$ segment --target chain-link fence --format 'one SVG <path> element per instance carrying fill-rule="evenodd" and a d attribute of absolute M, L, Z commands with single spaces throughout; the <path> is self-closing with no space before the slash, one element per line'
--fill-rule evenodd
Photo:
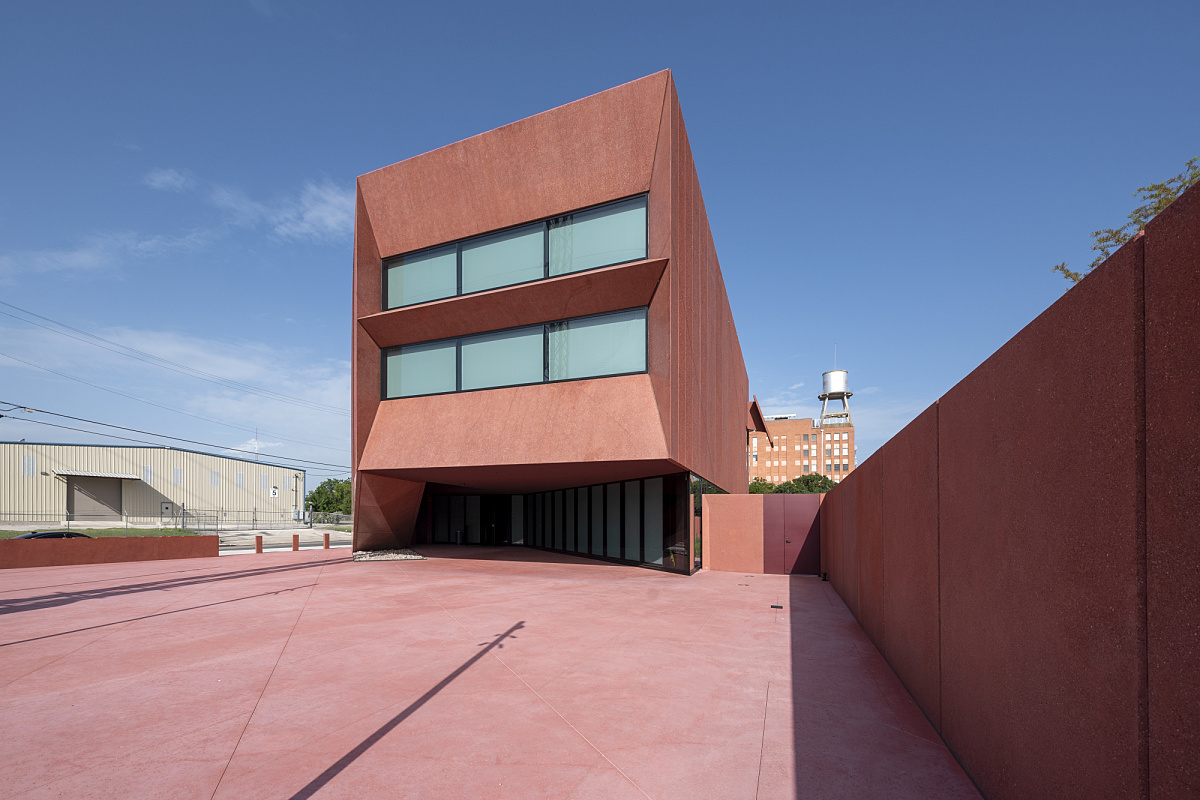
<path fill-rule="evenodd" d="M 50 513 L 22 512 L 0 512 L 0 529 L 17 530 L 138 528 L 143 529 L 178 529 L 201 532 L 213 532 L 262 529 L 295 529 L 311 527 L 313 521 L 300 511 L 269 512 L 257 510 L 205 509 L 193 509 L 185 507 L 170 512 L 155 515 Z M 330 517 L 330 520 L 318 519 L 319 524 L 342 522 L 349 525 L 350 516 L 317 513 L 318 517 Z"/>
<path fill-rule="evenodd" d="M 316 524 L 327 524 L 348 525 L 352 525 L 352 516 L 334 512 L 318 512 L 314 511 L 310 513 L 312 518 L 312 522 Z"/>

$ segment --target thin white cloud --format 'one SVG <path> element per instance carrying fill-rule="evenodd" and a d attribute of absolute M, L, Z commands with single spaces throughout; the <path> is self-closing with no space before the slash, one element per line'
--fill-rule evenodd
<path fill-rule="evenodd" d="M 275 15 L 275 9 L 270 0 L 249 0 L 249 4 L 256 14 L 265 19 L 270 20 L 274 19 Z"/>
<path fill-rule="evenodd" d="M 275 216 L 273 232 L 284 239 L 334 239 L 349 235 L 353 228 L 355 195 L 353 190 L 339 187 L 330 182 L 326 181 L 321 183 L 308 182 L 296 201 L 281 208 Z"/>
<path fill-rule="evenodd" d="M 270 238 L 282 242 L 306 241 L 323 243 L 345 241 L 352 236 L 354 215 L 354 191 L 325 180 L 306 182 L 298 193 L 268 202 L 257 201 L 235 187 L 213 186 L 207 196 L 208 202 L 224 213 L 225 224 L 210 228 L 201 228 L 179 235 L 146 235 L 129 231 L 95 234 L 84 238 L 74 247 L 20 251 L 0 255 L 0 284 L 12 283 L 17 275 L 54 272 L 80 272 L 116 269 L 129 259 L 158 257 L 174 253 L 199 250 L 228 235 L 230 227 L 267 230 Z M 142 176 L 144 185 L 159 191 L 184 191 L 197 186 L 198 182 L 188 172 L 172 169 L 159 169 Z"/>
<path fill-rule="evenodd" d="M 803 387 L 806 383 L 801 382 L 793 385 L 789 387 L 789 390 L 793 391 Z"/>
<path fill-rule="evenodd" d="M 155 169 L 143 176 L 143 183 L 147 186 L 157 190 L 179 192 L 187 191 L 195 187 L 196 181 L 188 172 L 175 169 Z"/>
<path fill-rule="evenodd" d="M 269 228 L 272 236 L 282 240 L 335 240 L 349 237 L 353 231 L 354 208 L 354 191 L 327 181 L 318 182 L 308 181 L 297 196 L 285 197 L 269 204 L 254 200 L 239 189 L 216 185 L 209 194 L 209 201 L 224 213 L 230 223 L 239 227 L 252 228 L 262 226 Z"/>
<path fill-rule="evenodd" d="M 210 203 L 223 212 L 230 223 L 239 227 L 255 227 L 270 217 L 270 209 L 266 206 L 251 199 L 245 193 L 238 189 L 221 186 L 214 186 L 208 197 Z"/>
<path fill-rule="evenodd" d="M 213 238 L 210 232 L 199 230 L 179 236 L 156 235 L 145 236 L 130 232 L 119 232 L 88 237 L 75 248 L 21 251 L 0 256 L 0 283 L 9 283 L 18 274 L 58 272 L 63 271 L 77 272 L 96 271 L 119 266 L 123 260 L 134 258 L 155 257 L 171 253 L 197 249 L 206 245 Z"/>

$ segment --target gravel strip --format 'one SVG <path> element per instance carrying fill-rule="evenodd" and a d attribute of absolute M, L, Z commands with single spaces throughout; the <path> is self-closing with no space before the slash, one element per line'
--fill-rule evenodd
<path fill-rule="evenodd" d="M 395 560 L 425 560 L 425 557 L 408 548 L 372 551 L 355 551 L 352 557 L 354 561 Z"/>

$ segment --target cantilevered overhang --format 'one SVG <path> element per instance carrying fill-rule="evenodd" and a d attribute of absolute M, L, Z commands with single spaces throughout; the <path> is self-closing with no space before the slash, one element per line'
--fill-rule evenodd
<path fill-rule="evenodd" d="M 671 461 L 648 374 L 632 375 L 385 401 L 379 405 L 358 470 L 413 480 L 485 487 L 546 486 L 556 480 L 565 485 L 578 485 L 678 471 Z"/>
<path fill-rule="evenodd" d="M 360 318 L 359 324 L 380 348 L 466 335 L 561 319 L 649 305 L 668 262 L 664 259 L 651 259 L 578 273 L 385 311 Z"/>
<path fill-rule="evenodd" d="M 577 463 L 573 462 L 438 468 L 413 470 L 371 470 L 362 472 L 424 483 L 437 488 L 456 490 L 461 493 L 523 494 L 653 477 L 686 471 L 676 463 L 666 460 Z"/>

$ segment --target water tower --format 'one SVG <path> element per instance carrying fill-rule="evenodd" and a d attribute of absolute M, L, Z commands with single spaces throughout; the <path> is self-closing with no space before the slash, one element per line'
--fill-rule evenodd
<path fill-rule="evenodd" d="M 848 402 L 848 398 L 852 396 L 852 392 L 848 388 L 848 374 L 846 370 L 835 370 L 823 372 L 823 391 L 818 398 L 823 403 L 820 423 L 822 427 L 852 426 Z M 840 411 L 830 411 L 829 406 L 830 400 L 840 400 L 842 406 Z"/>

